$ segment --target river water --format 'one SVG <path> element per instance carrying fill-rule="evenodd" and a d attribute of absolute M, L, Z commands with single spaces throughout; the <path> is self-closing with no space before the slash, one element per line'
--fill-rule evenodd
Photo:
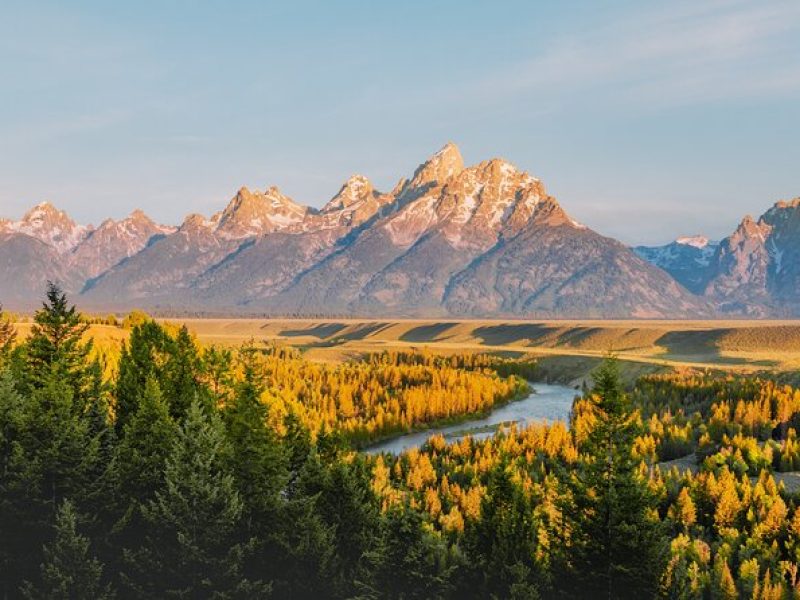
<path fill-rule="evenodd" d="M 392 438 L 366 448 L 365 452 L 372 454 L 385 453 L 398 454 L 413 447 L 419 447 L 431 436 L 438 433 L 443 434 L 448 442 L 456 441 L 468 435 L 479 440 L 491 436 L 500 428 L 514 423 L 521 425 L 543 420 L 567 420 L 574 398 L 579 392 L 573 388 L 564 386 L 539 383 L 531 383 L 532 393 L 523 399 L 509 403 L 492 411 L 488 416 L 465 421 L 458 424 L 411 433 Z"/>

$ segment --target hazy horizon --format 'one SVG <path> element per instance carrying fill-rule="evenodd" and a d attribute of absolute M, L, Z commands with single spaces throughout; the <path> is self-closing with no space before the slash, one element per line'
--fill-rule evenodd
<path fill-rule="evenodd" d="M 367 2 L 297 3 L 289 7 L 247 2 L 205 5 L 144 3 L 133 5 L 8 3 L 0 29 L 0 59 L 5 91 L 0 102 L 0 217 L 17 218 L 34 204 L 48 200 L 84 224 L 122 217 L 139 207 L 160 222 L 177 224 L 186 213 L 219 211 L 241 185 L 260 190 L 275 185 L 298 202 L 318 207 L 333 196 L 347 177 L 360 172 L 386 191 L 450 139 L 459 146 L 468 165 L 499 155 L 539 178 L 571 216 L 604 234 L 631 244 L 659 244 L 683 235 L 703 234 L 715 240 L 728 235 L 745 214 L 757 216 L 778 200 L 800 196 L 796 147 L 800 126 L 800 5 L 785 0 L 772 3 L 709 1 L 643 7 L 635 2 L 536 6 L 521 2 L 493 5 L 409 2 L 399 6 L 376 6 Z"/>

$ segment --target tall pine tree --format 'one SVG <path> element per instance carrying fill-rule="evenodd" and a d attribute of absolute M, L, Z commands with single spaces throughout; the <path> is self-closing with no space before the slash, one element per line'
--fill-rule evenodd
<path fill-rule="evenodd" d="M 22 372 L 18 374 L 19 383 L 28 391 L 42 387 L 53 377 L 71 388 L 74 401 L 88 407 L 90 394 L 95 390 L 95 374 L 98 370 L 95 360 L 91 359 L 93 342 L 83 340 L 89 325 L 83 321 L 75 306 L 70 304 L 66 295 L 57 284 L 49 282 L 46 291 L 46 299 L 34 316 L 34 322 L 30 335 L 21 349 L 21 364 Z"/>
<path fill-rule="evenodd" d="M 245 348 L 241 358 L 242 379 L 235 387 L 233 398 L 223 411 L 223 416 L 231 449 L 231 468 L 243 506 L 241 525 L 243 539 L 257 540 L 257 547 L 248 561 L 246 574 L 252 579 L 276 567 L 274 556 L 277 551 L 277 539 L 284 507 L 282 496 L 289 479 L 287 456 L 275 432 L 267 423 L 268 408 L 262 401 L 263 387 L 254 354 Z"/>
<path fill-rule="evenodd" d="M 450 581 L 452 571 L 446 546 L 443 540 L 425 529 L 423 518 L 420 512 L 406 505 L 391 507 L 383 517 L 381 542 L 371 558 L 374 562 L 374 580 L 370 591 L 373 596 L 395 600 L 423 600 L 449 597 L 452 591 Z M 473 588 L 466 592 L 464 597 L 477 595 L 477 590 Z"/>
<path fill-rule="evenodd" d="M 18 440 L 23 419 L 22 408 L 23 399 L 17 391 L 15 383 L 9 371 L 0 371 L 0 597 L 7 598 L 16 590 L 16 578 L 13 573 L 17 560 L 18 544 L 14 543 L 20 525 L 15 514 L 16 498 L 10 479 L 17 469 L 20 449 Z"/>
<path fill-rule="evenodd" d="M 121 433 L 128 421 L 137 410 L 137 407 L 145 392 L 148 379 L 162 380 L 164 376 L 164 368 L 168 360 L 171 341 L 165 330 L 156 322 L 149 319 L 133 327 L 128 341 L 123 344 L 118 365 L 118 373 L 115 390 L 115 425 L 117 432 Z"/>
<path fill-rule="evenodd" d="M 550 585 L 545 568 L 537 562 L 537 524 L 531 498 L 512 480 L 504 465 L 500 464 L 492 471 L 487 491 L 481 506 L 481 518 L 468 524 L 463 543 L 466 557 L 465 572 L 460 582 L 468 587 L 462 588 L 464 593 L 477 593 L 486 598 L 538 598 Z"/>
<path fill-rule="evenodd" d="M 215 412 L 207 413 L 197 400 L 189 406 L 186 418 L 178 432 L 166 461 L 164 486 L 156 492 L 155 497 L 143 510 L 148 535 L 143 546 L 128 553 L 128 562 L 132 567 L 128 580 L 132 589 L 143 597 L 162 597 L 225 598 L 245 594 L 255 598 L 266 593 L 266 586 L 250 583 L 242 577 L 243 547 L 236 538 L 242 514 L 243 505 L 229 469 L 230 451 L 220 417 Z"/>
<path fill-rule="evenodd" d="M 169 360 L 163 372 L 163 377 L 160 381 L 164 395 L 169 402 L 172 415 L 178 420 L 182 420 L 186 414 L 191 403 L 198 399 L 204 405 L 213 405 L 211 395 L 203 381 L 203 364 L 196 344 L 186 326 L 182 326 L 171 343 Z"/>
<path fill-rule="evenodd" d="M 328 563 L 326 593 L 335 598 L 350 598 L 360 589 L 372 586 L 369 556 L 380 544 L 380 506 L 371 487 L 371 471 L 366 459 L 360 455 L 355 455 L 349 463 L 339 457 L 330 462 L 323 462 L 317 454 L 312 453 L 301 473 L 299 486 L 304 496 L 314 498 L 314 510 L 332 534 L 333 552 Z"/>
<path fill-rule="evenodd" d="M 119 442 L 115 449 L 108 475 L 109 497 L 106 504 L 111 507 L 115 545 L 126 547 L 135 547 L 141 544 L 144 528 L 142 509 L 154 499 L 155 492 L 163 488 L 165 480 L 165 463 L 174 445 L 178 428 L 171 416 L 155 379 L 151 377 L 147 381 L 144 395 L 135 413 L 126 424 Z"/>
<path fill-rule="evenodd" d="M 585 442 L 580 447 L 583 457 L 569 479 L 572 490 L 570 504 L 562 507 L 570 537 L 559 587 L 569 596 L 620 598 L 655 597 L 667 555 L 667 542 L 665 532 L 656 512 L 657 502 L 639 468 L 640 461 L 633 457 L 633 444 L 639 428 L 636 414 L 632 413 L 629 400 L 623 389 L 616 359 L 608 357 L 594 375 L 594 385 L 590 396 L 594 422 Z"/>
<path fill-rule="evenodd" d="M 23 396 L 13 420 L 14 429 L 2 484 L 2 502 L 3 542 L 12 567 L 2 575 L 7 585 L 24 576 L 31 576 L 30 568 L 38 564 L 42 546 L 48 538 L 52 521 L 58 507 L 66 497 L 85 502 L 96 485 L 98 454 L 98 439 L 93 436 L 86 414 L 74 402 L 72 388 L 58 378 L 58 373 L 52 373 L 27 397 Z"/>
<path fill-rule="evenodd" d="M 108 600 L 114 597 L 109 585 L 102 582 L 103 567 L 99 561 L 90 554 L 90 541 L 77 531 L 77 514 L 70 500 L 65 500 L 61 505 L 56 516 L 54 540 L 45 546 L 43 551 L 44 561 L 41 565 L 39 583 L 26 582 L 22 588 L 23 596 L 29 600 Z"/>

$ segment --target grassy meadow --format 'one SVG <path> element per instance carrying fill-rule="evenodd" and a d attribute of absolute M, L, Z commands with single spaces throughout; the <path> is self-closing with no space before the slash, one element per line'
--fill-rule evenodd
<path fill-rule="evenodd" d="M 590 320 L 584 321 L 436 320 L 286 319 L 193 318 L 169 320 L 176 324 L 185 324 L 202 343 L 235 346 L 250 340 L 270 342 L 299 348 L 311 361 L 338 362 L 376 351 L 426 349 L 437 353 L 487 352 L 514 355 L 528 354 L 537 357 L 544 377 L 556 381 L 580 383 L 607 352 L 612 351 L 619 357 L 626 378 L 634 379 L 641 375 L 676 369 L 711 368 L 745 373 L 763 370 L 791 371 L 800 368 L 800 321 L 694 321 Z M 129 334 L 127 329 L 110 325 L 94 324 L 89 332 L 99 347 L 116 347 Z M 31 325 L 25 322 L 17 324 L 21 337 L 25 337 Z"/>
<path fill-rule="evenodd" d="M 365 352 L 386 349 L 426 348 L 443 352 L 481 351 L 527 353 L 545 356 L 598 358 L 611 350 L 623 360 L 659 366 L 678 366 L 721 367 L 747 371 L 772 368 L 789 371 L 800 366 L 800 321 L 522 321 L 464 320 L 330 320 L 186 319 L 177 321 L 186 325 L 202 340 L 214 343 L 237 344 L 250 339 L 273 341 L 303 349 L 310 358 L 334 361 Z"/>

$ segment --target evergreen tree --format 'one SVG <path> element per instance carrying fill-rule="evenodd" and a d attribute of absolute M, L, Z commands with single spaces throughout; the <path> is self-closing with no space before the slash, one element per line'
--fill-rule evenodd
<path fill-rule="evenodd" d="M 546 570 L 536 562 L 537 522 L 534 517 L 532 501 L 512 480 L 504 465 L 500 465 L 492 471 L 487 492 L 481 504 L 481 518 L 468 526 L 463 540 L 466 558 L 466 573 L 462 580 L 467 586 L 465 593 L 478 591 L 487 598 L 538 598 L 541 591 L 548 586 Z"/>
<path fill-rule="evenodd" d="M 207 375 L 204 370 L 204 366 L 194 341 L 184 325 L 173 338 L 160 324 L 149 320 L 134 327 L 128 343 L 123 347 L 119 363 L 119 373 L 115 390 L 116 402 L 116 431 L 121 432 L 130 416 L 136 412 L 137 404 L 141 401 L 148 377 L 153 377 L 158 381 L 164 398 L 174 419 L 179 422 L 183 420 L 191 402 L 197 397 L 205 404 L 211 403 L 211 394 L 203 382 Z"/>
<path fill-rule="evenodd" d="M 163 380 L 165 366 L 168 360 L 168 354 L 171 341 L 165 330 L 156 322 L 149 319 L 133 327 L 128 342 L 123 344 L 118 365 L 118 373 L 115 391 L 116 402 L 115 409 L 115 426 L 118 433 L 122 432 L 127 422 L 136 411 L 139 403 L 145 393 L 147 383 L 150 378 L 156 381 Z"/>
<path fill-rule="evenodd" d="M 57 373 L 52 373 L 27 397 L 23 397 L 14 420 L 14 430 L 2 486 L 2 512 L 4 544 L 13 567 L 6 572 L 9 582 L 31 574 L 29 569 L 38 564 L 41 548 L 48 538 L 52 520 L 61 502 L 67 497 L 84 501 L 97 483 L 93 479 L 97 472 L 98 440 L 92 436 L 86 415 L 74 404 L 71 387 L 59 379 Z"/>
<path fill-rule="evenodd" d="M 23 596 L 30 600 L 107 600 L 114 597 L 108 584 L 103 585 L 102 580 L 103 567 L 99 561 L 90 555 L 90 541 L 77 532 L 77 515 L 70 500 L 65 500 L 61 505 L 56 516 L 55 529 L 55 539 L 43 548 L 44 560 L 41 566 L 40 582 L 37 586 L 30 582 L 26 582 L 22 589 Z"/>
<path fill-rule="evenodd" d="M 83 321 L 75 306 L 69 304 L 66 294 L 55 284 L 51 282 L 47 285 L 46 299 L 41 308 L 35 314 L 33 327 L 23 349 L 24 367 L 20 382 L 28 389 L 42 388 L 50 377 L 54 376 L 72 389 L 72 397 L 76 403 L 85 402 L 92 386 L 92 374 L 94 361 L 90 359 L 93 344 L 91 340 L 84 342 L 83 338 L 89 325 Z"/>
<path fill-rule="evenodd" d="M 639 473 L 639 462 L 633 457 L 632 448 L 638 429 L 636 415 L 632 414 L 627 396 L 623 390 L 616 360 L 610 356 L 593 375 L 594 384 L 590 398 L 595 422 L 581 448 L 584 456 L 570 479 L 572 505 L 562 507 L 570 533 L 568 555 L 560 586 L 569 595 L 584 595 L 588 597 L 633 598 L 653 597 L 657 593 L 659 577 L 665 565 L 667 546 L 664 529 L 655 512 L 657 504 L 645 478 Z"/>
<path fill-rule="evenodd" d="M 212 346 L 203 351 L 201 370 L 203 381 L 216 406 L 224 406 L 231 398 L 234 387 L 233 355 L 231 350 Z M 252 347 L 248 345 L 241 348 L 240 354 L 245 357 L 253 357 Z M 247 359 L 252 362 L 252 358 Z"/>
<path fill-rule="evenodd" d="M 328 579 L 325 592 L 332 597 L 345 598 L 353 596 L 358 589 L 371 586 L 368 557 L 377 547 L 380 541 L 380 515 L 378 502 L 370 485 L 370 472 L 365 457 L 358 455 L 349 463 L 339 459 L 330 464 L 322 462 L 316 454 L 312 453 L 300 477 L 300 485 L 303 495 L 315 498 L 314 509 L 331 533 L 333 549 L 328 566 Z"/>
<path fill-rule="evenodd" d="M 282 512 L 283 522 L 278 531 L 278 551 L 272 559 L 272 569 L 276 574 L 272 579 L 274 596 L 278 598 L 313 599 L 330 596 L 330 572 L 335 549 L 332 527 L 325 523 L 316 509 L 316 497 L 292 493 Z"/>
<path fill-rule="evenodd" d="M 84 418 L 87 423 L 87 436 L 96 450 L 96 457 L 88 467 L 86 476 L 89 483 L 82 496 L 81 512 L 89 518 L 87 524 L 87 534 L 95 541 L 97 553 L 108 550 L 105 544 L 108 540 L 108 533 L 114 525 L 114 518 L 111 508 L 114 504 L 113 491 L 110 487 L 109 477 L 117 443 L 117 438 L 113 425 L 110 403 L 108 395 L 104 392 L 91 398 L 87 413 Z M 103 555 L 102 559 L 108 564 L 109 557 Z"/>
<path fill-rule="evenodd" d="M 169 403 L 171 413 L 176 420 L 182 420 L 185 416 L 191 403 L 197 398 L 205 405 L 212 405 L 210 393 L 203 383 L 204 374 L 202 362 L 196 344 L 186 326 L 182 326 L 173 340 L 169 347 L 169 359 L 163 371 L 163 377 L 160 381 L 164 395 Z"/>
<path fill-rule="evenodd" d="M 267 425 L 268 407 L 260 400 L 264 390 L 256 371 L 256 367 L 251 354 L 245 354 L 242 359 L 242 380 L 236 387 L 233 398 L 223 414 L 231 450 L 231 467 L 243 505 L 242 531 L 244 539 L 257 539 L 259 547 L 250 560 L 247 574 L 252 578 L 274 566 L 268 558 L 276 552 L 276 538 L 280 523 L 282 505 L 281 496 L 288 482 L 288 464 L 286 455 L 275 432 Z"/>
<path fill-rule="evenodd" d="M 10 477 L 15 470 L 18 463 L 19 443 L 19 434 L 22 423 L 22 397 L 16 390 L 15 383 L 9 371 L 0 371 L 0 597 L 7 598 L 16 587 L 13 570 L 16 566 L 17 554 L 17 545 L 13 543 L 19 524 L 12 514 L 14 505 L 12 491 L 9 485 Z"/>
<path fill-rule="evenodd" d="M 115 528 L 122 535 L 118 542 L 125 546 L 134 546 L 140 539 L 142 528 L 141 509 L 153 499 L 155 491 L 164 488 L 165 462 L 173 447 L 177 433 L 177 427 L 172 418 L 155 379 L 151 377 L 146 382 L 144 395 L 135 413 L 127 422 L 120 441 L 115 449 L 109 473 L 111 496 L 115 505 L 114 512 L 118 518 Z"/>
<path fill-rule="evenodd" d="M 423 529 L 424 522 L 420 513 L 409 506 L 394 506 L 383 517 L 382 537 L 381 543 L 371 558 L 374 562 L 375 574 L 372 595 L 393 600 L 432 599 L 448 597 L 452 587 L 449 580 L 453 570 L 448 564 L 448 556 L 447 549 L 441 540 Z M 467 595 L 476 595 L 477 590 L 471 589 Z"/>
<path fill-rule="evenodd" d="M 216 413 L 207 414 L 196 400 L 190 406 L 185 420 L 178 432 L 166 461 L 164 486 L 155 493 L 155 498 L 143 510 L 147 528 L 146 541 L 140 549 L 126 553 L 132 569 L 127 579 L 130 586 L 143 597 L 229 598 L 241 594 L 252 598 L 266 594 L 267 588 L 244 580 L 241 575 L 244 548 L 234 539 L 240 523 L 243 506 L 233 478 L 227 467 L 230 463 L 230 452 L 221 420 Z"/>
<path fill-rule="evenodd" d="M 283 444 L 285 447 L 289 465 L 290 482 L 296 482 L 303 467 L 307 462 L 312 451 L 312 445 L 311 434 L 307 427 L 305 427 L 298 416 L 291 411 L 284 419 L 284 424 L 286 432 L 283 438 Z"/>

